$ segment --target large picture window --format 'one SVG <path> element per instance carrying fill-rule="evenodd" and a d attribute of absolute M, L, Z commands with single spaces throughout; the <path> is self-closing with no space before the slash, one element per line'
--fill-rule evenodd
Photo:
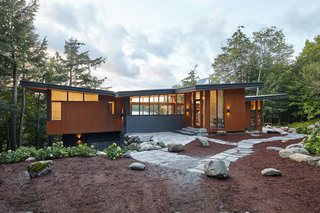
<path fill-rule="evenodd" d="M 130 97 L 130 114 L 133 115 L 167 115 L 184 114 L 185 103 L 184 94 L 166 94 L 165 95 L 161 95 L 139 96 L 134 96 Z"/>
<path fill-rule="evenodd" d="M 210 91 L 210 129 L 219 129 L 224 128 L 224 97 L 223 90 L 212 90 L 214 91 Z"/>
<path fill-rule="evenodd" d="M 61 102 L 51 102 L 51 120 L 61 120 Z"/>

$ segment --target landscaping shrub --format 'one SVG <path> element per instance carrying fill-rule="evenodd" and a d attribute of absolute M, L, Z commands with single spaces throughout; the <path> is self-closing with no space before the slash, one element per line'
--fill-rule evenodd
<path fill-rule="evenodd" d="M 120 146 L 119 146 L 115 143 L 113 143 L 113 144 L 109 146 L 105 149 L 104 148 L 104 152 L 105 152 L 107 157 L 112 160 L 114 160 L 118 158 L 122 155 L 122 150 Z"/>
<path fill-rule="evenodd" d="M 8 151 L 0 153 L 0 164 L 8 163 L 12 163 L 24 161 L 29 157 L 33 157 L 37 160 L 41 160 L 54 159 L 64 157 L 73 157 L 77 156 L 82 157 L 89 157 L 96 156 L 97 152 L 97 150 L 93 147 L 95 146 L 89 146 L 86 144 L 81 145 L 74 147 L 69 147 L 67 148 L 63 146 L 63 142 L 56 142 L 58 143 L 53 143 L 52 147 L 49 147 L 43 148 L 36 150 L 36 148 L 32 147 L 20 147 L 15 151 L 8 150 Z"/>
<path fill-rule="evenodd" d="M 313 131 L 310 130 L 306 127 L 300 127 L 296 128 L 297 133 L 302 134 L 309 134 Z"/>
<path fill-rule="evenodd" d="M 4 152 L 0 153 L 0 164 L 9 163 L 13 163 L 23 161 L 30 157 L 35 157 L 37 150 L 33 147 L 19 147 L 15 152 L 10 150 L 9 150 L 6 152 Z"/>
<path fill-rule="evenodd" d="M 311 154 L 315 154 L 320 156 L 320 129 L 317 129 L 317 130 L 313 132 L 309 135 L 307 139 L 304 143 L 305 147 Z"/>
<path fill-rule="evenodd" d="M 80 144 L 80 145 L 73 147 L 69 147 L 67 148 L 68 156 L 71 157 L 77 157 L 75 156 L 84 157 L 89 157 L 96 156 L 97 152 L 93 145 L 89 146 L 86 144 Z"/>

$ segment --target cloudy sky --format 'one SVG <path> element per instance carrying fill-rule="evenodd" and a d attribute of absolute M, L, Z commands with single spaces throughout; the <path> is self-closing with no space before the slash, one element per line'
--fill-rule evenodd
<path fill-rule="evenodd" d="M 158 1 L 148 0 L 40 0 L 40 6 L 36 21 L 36 25 L 38 32 L 42 37 L 47 36 L 49 43 L 49 50 L 52 54 L 56 51 L 63 52 L 64 41 L 74 36 L 80 41 L 86 43 L 84 50 L 89 50 L 92 57 L 102 56 L 107 58 L 106 63 L 100 68 L 93 72 L 96 76 L 108 78 L 103 86 L 111 86 L 113 91 L 155 88 L 168 88 L 177 83 L 198 63 L 198 75 L 203 79 L 213 72 L 210 66 L 214 58 L 220 53 L 220 49 L 225 43 L 226 39 L 231 36 L 238 26 L 242 25 L 246 27 L 245 31 L 250 37 L 253 31 L 257 31 L 265 27 L 275 26 L 279 29 L 283 29 L 288 43 L 294 45 L 296 55 L 300 52 L 306 39 L 312 40 L 316 35 L 320 34 L 320 1 L 314 0 L 225 0 L 164 0 Z"/>

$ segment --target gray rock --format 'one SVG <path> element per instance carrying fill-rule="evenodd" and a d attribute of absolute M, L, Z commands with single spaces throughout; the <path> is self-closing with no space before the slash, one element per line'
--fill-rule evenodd
<path fill-rule="evenodd" d="M 280 134 L 280 132 L 274 129 L 268 129 L 266 132 L 266 133 L 271 134 Z"/>
<path fill-rule="evenodd" d="M 106 153 L 102 151 L 97 151 L 97 155 L 100 156 L 106 156 Z"/>
<path fill-rule="evenodd" d="M 144 142 L 138 145 L 138 150 L 139 152 L 144 151 L 150 151 L 155 149 L 154 145 L 148 142 Z"/>
<path fill-rule="evenodd" d="M 267 176 L 280 176 L 282 175 L 280 171 L 276 169 L 272 168 L 267 168 L 261 171 L 261 173 L 262 175 Z"/>
<path fill-rule="evenodd" d="M 290 139 L 286 138 L 284 138 L 284 140 L 283 138 L 281 142 L 284 143 L 288 142 Z"/>
<path fill-rule="evenodd" d="M 199 128 L 199 133 L 207 133 L 208 132 L 206 128 Z"/>
<path fill-rule="evenodd" d="M 167 147 L 169 152 L 179 152 L 183 150 L 183 145 L 181 144 L 170 143 L 172 144 L 168 144 Z"/>
<path fill-rule="evenodd" d="M 135 170 L 144 170 L 145 169 L 145 165 L 141 163 L 136 162 L 132 163 L 129 167 L 130 169 Z"/>
<path fill-rule="evenodd" d="M 206 137 L 196 137 L 195 139 L 199 140 L 202 146 L 207 147 L 211 146 L 210 145 Z"/>
<path fill-rule="evenodd" d="M 295 153 L 291 155 L 290 154 L 289 159 L 299 162 L 308 162 L 308 160 L 312 158 L 311 156 L 303 154 L 297 153 Z"/>
<path fill-rule="evenodd" d="M 227 135 L 227 132 L 223 130 L 218 130 L 216 134 L 219 135 Z"/>
<path fill-rule="evenodd" d="M 49 160 L 45 161 L 40 161 L 34 162 L 28 165 L 27 170 L 31 178 L 37 177 L 48 174 L 52 170 L 53 166 L 53 162 L 52 160 Z"/>
<path fill-rule="evenodd" d="M 260 134 L 249 134 L 253 137 L 260 137 L 262 135 Z"/>
<path fill-rule="evenodd" d="M 310 125 L 306 128 L 310 130 L 315 130 L 316 128 L 317 127 L 313 124 Z"/>
<path fill-rule="evenodd" d="M 288 133 L 296 134 L 297 133 L 295 128 L 289 128 Z"/>
<path fill-rule="evenodd" d="M 138 136 L 141 142 L 147 142 L 152 141 L 153 136 Z"/>
<path fill-rule="evenodd" d="M 308 160 L 308 164 L 312 166 L 316 166 L 319 165 L 320 161 L 320 157 L 312 157 Z"/>
<path fill-rule="evenodd" d="M 304 148 L 303 144 L 299 143 L 295 143 L 297 144 L 292 144 L 287 146 L 286 149 L 295 148 Z"/>
<path fill-rule="evenodd" d="M 289 128 L 290 127 L 281 127 L 280 129 L 284 131 L 288 132 Z"/>
<path fill-rule="evenodd" d="M 37 160 L 33 157 L 30 157 L 25 160 L 27 162 L 33 161 Z"/>
<path fill-rule="evenodd" d="M 130 136 L 128 140 L 127 139 L 128 143 L 129 144 L 130 144 L 134 142 L 135 141 L 137 136 Z"/>
<path fill-rule="evenodd" d="M 271 146 L 266 148 L 268 150 L 275 151 L 279 151 L 283 149 L 284 148 L 278 147 L 274 147 Z"/>
<path fill-rule="evenodd" d="M 132 157 L 130 152 L 127 152 L 121 155 L 123 156 L 121 157 L 126 158 L 132 158 Z"/>
<path fill-rule="evenodd" d="M 226 179 L 228 176 L 228 170 L 224 162 L 225 161 L 220 160 L 216 160 L 214 161 L 210 161 L 205 163 L 204 168 L 205 175 L 209 177 L 213 177 L 221 179 Z"/>
<path fill-rule="evenodd" d="M 138 144 L 136 143 L 130 143 L 132 144 L 128 145 L 128 148 L 131 149 L 135 150 L 138 149 Z"/>
<path fill-rule="evenodd" d="M 290 156 L 291 155 L 295 153 L 297 153 L 309 155 L 309 153 L 306 149 L 302 148 L 292 148 L 288 149 L 284 149 L 279 151 L 279 155 L 284 158 L 289 158 Z"/>
<path fill-rule="evenodd" d="M 162 148 L 166 148 L 167 147 L 165 143 L 161 141 L 157 142 L 156 144 Z"/>

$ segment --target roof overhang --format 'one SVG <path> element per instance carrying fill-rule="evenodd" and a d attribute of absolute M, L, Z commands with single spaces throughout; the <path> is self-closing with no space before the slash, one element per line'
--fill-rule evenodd
<path fill-rule="evenodd" d="M 258 82 L 254 83 L 239 83 L 221 84 L 209 84 L 197 85 L 188 87 L 180 88 L 176 89 L 176 93 L 181 93 L 198 91 L 209 90 L 217 90 L 236 89 L 247 89 L 245 90 L 260 88 L 264 85 L 263 84 L 262 82 Z"/>
<path fill-rule="evenodd" d="M 174 94 L 176 93 L 175 89 L 157 89 L 153 90 L 146 90 L 128 91 L 123 91 L 117 92 L 115 93 L 115 97 L 123 97 L 136 96 L 153 95 L 170 94 Z"/>
<path fill-rule="evenodd" d="M 274 100 L 287 99 L 288 97 L 288 95 L 284 93 L 280 94 L 269 94 L 265 95 L 251 96 L 246 96 L 245 99 L 246 101 L 263 100 Z"/>
<path fill-rule="evenodd" d="M 48 90 L 56 90 L 73 91 L 86 93 L 90 93 L 109 96 L 114 96 L 114 92 L 105 90 L 93 89 L 77 87 L 61 85 L 51 84 L 47 83 L 43 83 L 27 81 L 20 81 L 20 86 L 25 87 L 33 91 L 37 92 L 41 92 L 45 93 Z"/>

